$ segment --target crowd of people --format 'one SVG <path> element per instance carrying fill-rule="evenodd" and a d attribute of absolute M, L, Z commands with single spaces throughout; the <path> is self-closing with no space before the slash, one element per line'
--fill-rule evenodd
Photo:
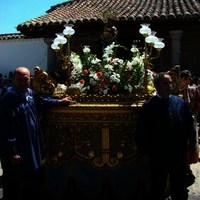
<path fill-rule="evenodd" d="M 137 146 L 139 162 L 143 165 L 151 170 L 151 192 L 148 198 L 156 200 L 164 200 L 166 197 L 166 188 L 167 186 L 172 200 L 188 200 L 188 186 L 195 182 L 195 178 L 190 167 L 190 163 L 195 163 L 199 161 L 199 131 L 198 127 L 200 111 L 200 92 L 199 87 L 196 82 L 192 82 L 192 76 L 190 70 L 183 70 L 180 74 L 180 88 L 178 94 L 172 94 L 172 79 L 169 73 L 165 72 L 161 72 L 155 75 L 154 80 L 154 85 L 156 89 L 156 95 L 145 101 L 142 107 L 137 123 L 135 135 L 135 141 Z M 2 74 L 0 74 L 1 91 L 0 110 L 0 125 L 1 129 L 0 140 L 0 157 L 3 170 L 3 200 L 22 200 L 44 198 L 43 193 L 44 189 L 43 185 L 44 171 L 43 167 L 45 156 L 43 145 L 43 140 L 41 131 L 39 114 L 41 109 L 49 108 L 51 106 L 59 105 L 63 104 L 68 105 L 74 101 L 69 96 L 62 99 L 54 99 L 50 97 L 42 97 L 36 94 L 30 87 L 30 72 L 28 68 L 24 67 L 18 67 L 12 75 L 12 81 L 4 87 Z"/>
<path fill-rule="evenodd" d="M 199 134 L 199 124 L 200 106 L 200 92 L 198 84 L 194 78 L 189 70 L 182 70 L 180 74 L 180 86 L 179 95 L 184 99 L 188 106 L 192 114 L 194 121 L 194 125 L 196 129 L 196 136 L 198 140 Z M 195 182 L 195 177 L 193 174 L 189 164 L 188 165 L 187 175 L 188 179 L 188 185 L 190 185 Z"/>

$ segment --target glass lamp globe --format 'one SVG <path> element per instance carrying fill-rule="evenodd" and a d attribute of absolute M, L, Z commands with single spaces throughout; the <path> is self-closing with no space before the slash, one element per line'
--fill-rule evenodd
<path fill-rule="evenodd" d="M 83 51 L 85 53 L 90 53 L 90 51 L 91 51 L 89 46 L 84 46 Z"/>
<path fill-rule="evenodd" d="M 54 40 L 55 43 L 64 44 L 67 42 L 67 39 L 65 38 L 63 34 L 56 34 L 57 36 Z"/>
<path fill-rule="evenodd" d="M 67 36 L 70 36 L 74 34 L 75 32 L 75 31 L 72 27 L 72 25 L 65 25 L 65 29 L 63 30 L 63 34 Z"/>
<path fill-rule="evenodd" d="M 150 35 L 145 38 L 145 42 L 149 44 L 149 45 L 156 44 L 154 43 L 158 42 L 158 38 L 157 37 L 153 35 Z"/>
<path fill-rule="evenodd" d="M 139 31 L 142 35 L 147 36 L 151 34 L 151 29 L 149 28 L 149 24 L 141 24 L 142 27 L 139 29 Z"/>
<path fill-rule="evenodd" d="M 159 41 L 157 42 L 155 42 L 154 47 L 155 48 L 158 50 L 160 50 L 165 47 L 165 44 L 163 42 Z"/>
<path fill-rule="evenodd" d="M 51 46 L 51 48 L 55 50 L 59 50 L 60 48 L 58 45 L 58 43 L 53 43 Z"/>

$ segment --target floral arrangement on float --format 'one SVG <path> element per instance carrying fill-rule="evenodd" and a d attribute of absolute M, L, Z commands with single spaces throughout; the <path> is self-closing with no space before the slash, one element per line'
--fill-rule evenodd
<path fill-rule="evenodd" d="M 70 38 L 75 32 L 72 25 L 66 25 L 63 33 L 57 34 L 57 37 L 53 40 L 53 44 L 51 46 L 56 52 L 58 57 L 63 60 L 62 70 L 67 73 L 66 82 L 67 87 L 59 87 L 59 92 L 61 92 L 60 88 L 64 88 L 63 93 L 67 93 L 72 88 L 78 88 L 80 93 L 78 94 L 79 98 L 86 97 L 90 100 L 92 99 L 88 97 L 95 96 L 99 99 L 106 98 L 108 101 L 108 97 L 117 99 L 122 98 L 127 99 L 127 97 L 139 99 L 154 94 L 155 89 L 153 85 L 153 78 L 154 72 L 152 71 L 151 60 L 158 58 L 161 50 L 166 45 L 161 41 L 164 39 L 156 37 L 156 32 L 154 32 L 149 28 L 149 24 L 141 24 L 139 31 L 144 37 L 144 46 L 140 52 L 136 45 L 132 45 L 131 52 L 132 56 L 128 59 L 124 60 L 115 56 L 117 48 L 126 48 L 114 42 L 113 42 L 104 48 L 102 58 L 99 58 L 91 52 L 90 46 L 85 45 L 82 54 L 78 54 L 70 51 Z"/>
<path fill-rule="evenodd" d="M 116 57 L 115 53 L 115 49 L 121 47 L 118 45 L 113 42 L 113 43 L 106 47 L 103 54 L 102 59 L 97 58 L 96 55 L 92 54 L 89 46 L 85 46 L 83 49 L 83 55 L 80 56 L 74 53 L 71 54 L 71 59 L 75 66 L 73 72 L 72 70 L 72 75 L 73 83 L 80 88 L 81 92 L 87 95 L 91 94 L 106 95 L 126 94 L 130 94 L 139 89 L 143 87 L 144 65 L 143 60 L 143 56 L 138 54 L 138 51 L 136 47 L 132 47 L 131 52 L 132 50 L 133 56 L 129 60 L 125 60 Z M 151 73 L 148 74 L 151 76 Z"/>

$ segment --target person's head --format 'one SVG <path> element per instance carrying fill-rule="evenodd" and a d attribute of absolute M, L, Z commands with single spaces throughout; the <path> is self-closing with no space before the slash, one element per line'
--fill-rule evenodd
<path fill-rule="evenodd" d="M 199 86 L 200 82 L 200 78 L 196 76 L 192 76 L 190 84 L 193 85 L 191 84 L 198 86 Z"/>
<path fill-rule="evenodd" d="M 168 98 L 170 95 L 172 91 L 172 81 L 171 77 L 168 73 L 164 72 L 161 72 L 157 74 L 154 78 L 154 85 L 158 94 L 159 95 L 164 98 Z"/>
<path fill-rule="evenodd" d="M 28 68 L 24 67 L 18 67 L 14 72 L 14 83 L 15 87 L 17 87 L 20 91 L 25 92 L 30 85 L 30 72 Z"/>
<path fill-rule="evenodd" d="M 192 76 L 191 72 L 188 70 L 182 70 L 180 73 L 180 79 L 181 87 L 186 87 L 190 84 Z"/>

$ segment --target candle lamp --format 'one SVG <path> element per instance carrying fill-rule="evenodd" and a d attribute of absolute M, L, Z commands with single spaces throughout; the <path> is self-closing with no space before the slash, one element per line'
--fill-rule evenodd
<path fill-rule="evenodd" d="M 73 34 L 74 36 L 75 31 L 72 25 L 65 25 L 65 28 L 62 33 L 56 33 L 56 37 L 57 36 L 53 41 L 51 48 L 55 50 L 58 58 L 62 60 L 62 64 L 59 70 L 61 75 L 64 76 L 64 80 L 65 84 L 69 87 L 71 84 L 71 72 L 73 69 L 73 64 L 70 59 L 71 52 L 70 47 L 70 39 Z"/>
<path fill-rule="evenodd" d="M 144 38 L 144 91 L 146 95 L 147 93 L 147 89 L 148 79 L 147 81 L 148 73 L 148 69 L 152 70 L 152 65 L 151 61 L 158 58 L 160 54 L 160 52 L 165 46 L 166 45 L 162 42 L 163 40 L 163 38 L 159 38 L 156 36 L 156 32 L 152 31 L 149 27 L 150 24 L 141 24 L 141 28 L 139 30 L 140 34 L 142 34 Z"/>

